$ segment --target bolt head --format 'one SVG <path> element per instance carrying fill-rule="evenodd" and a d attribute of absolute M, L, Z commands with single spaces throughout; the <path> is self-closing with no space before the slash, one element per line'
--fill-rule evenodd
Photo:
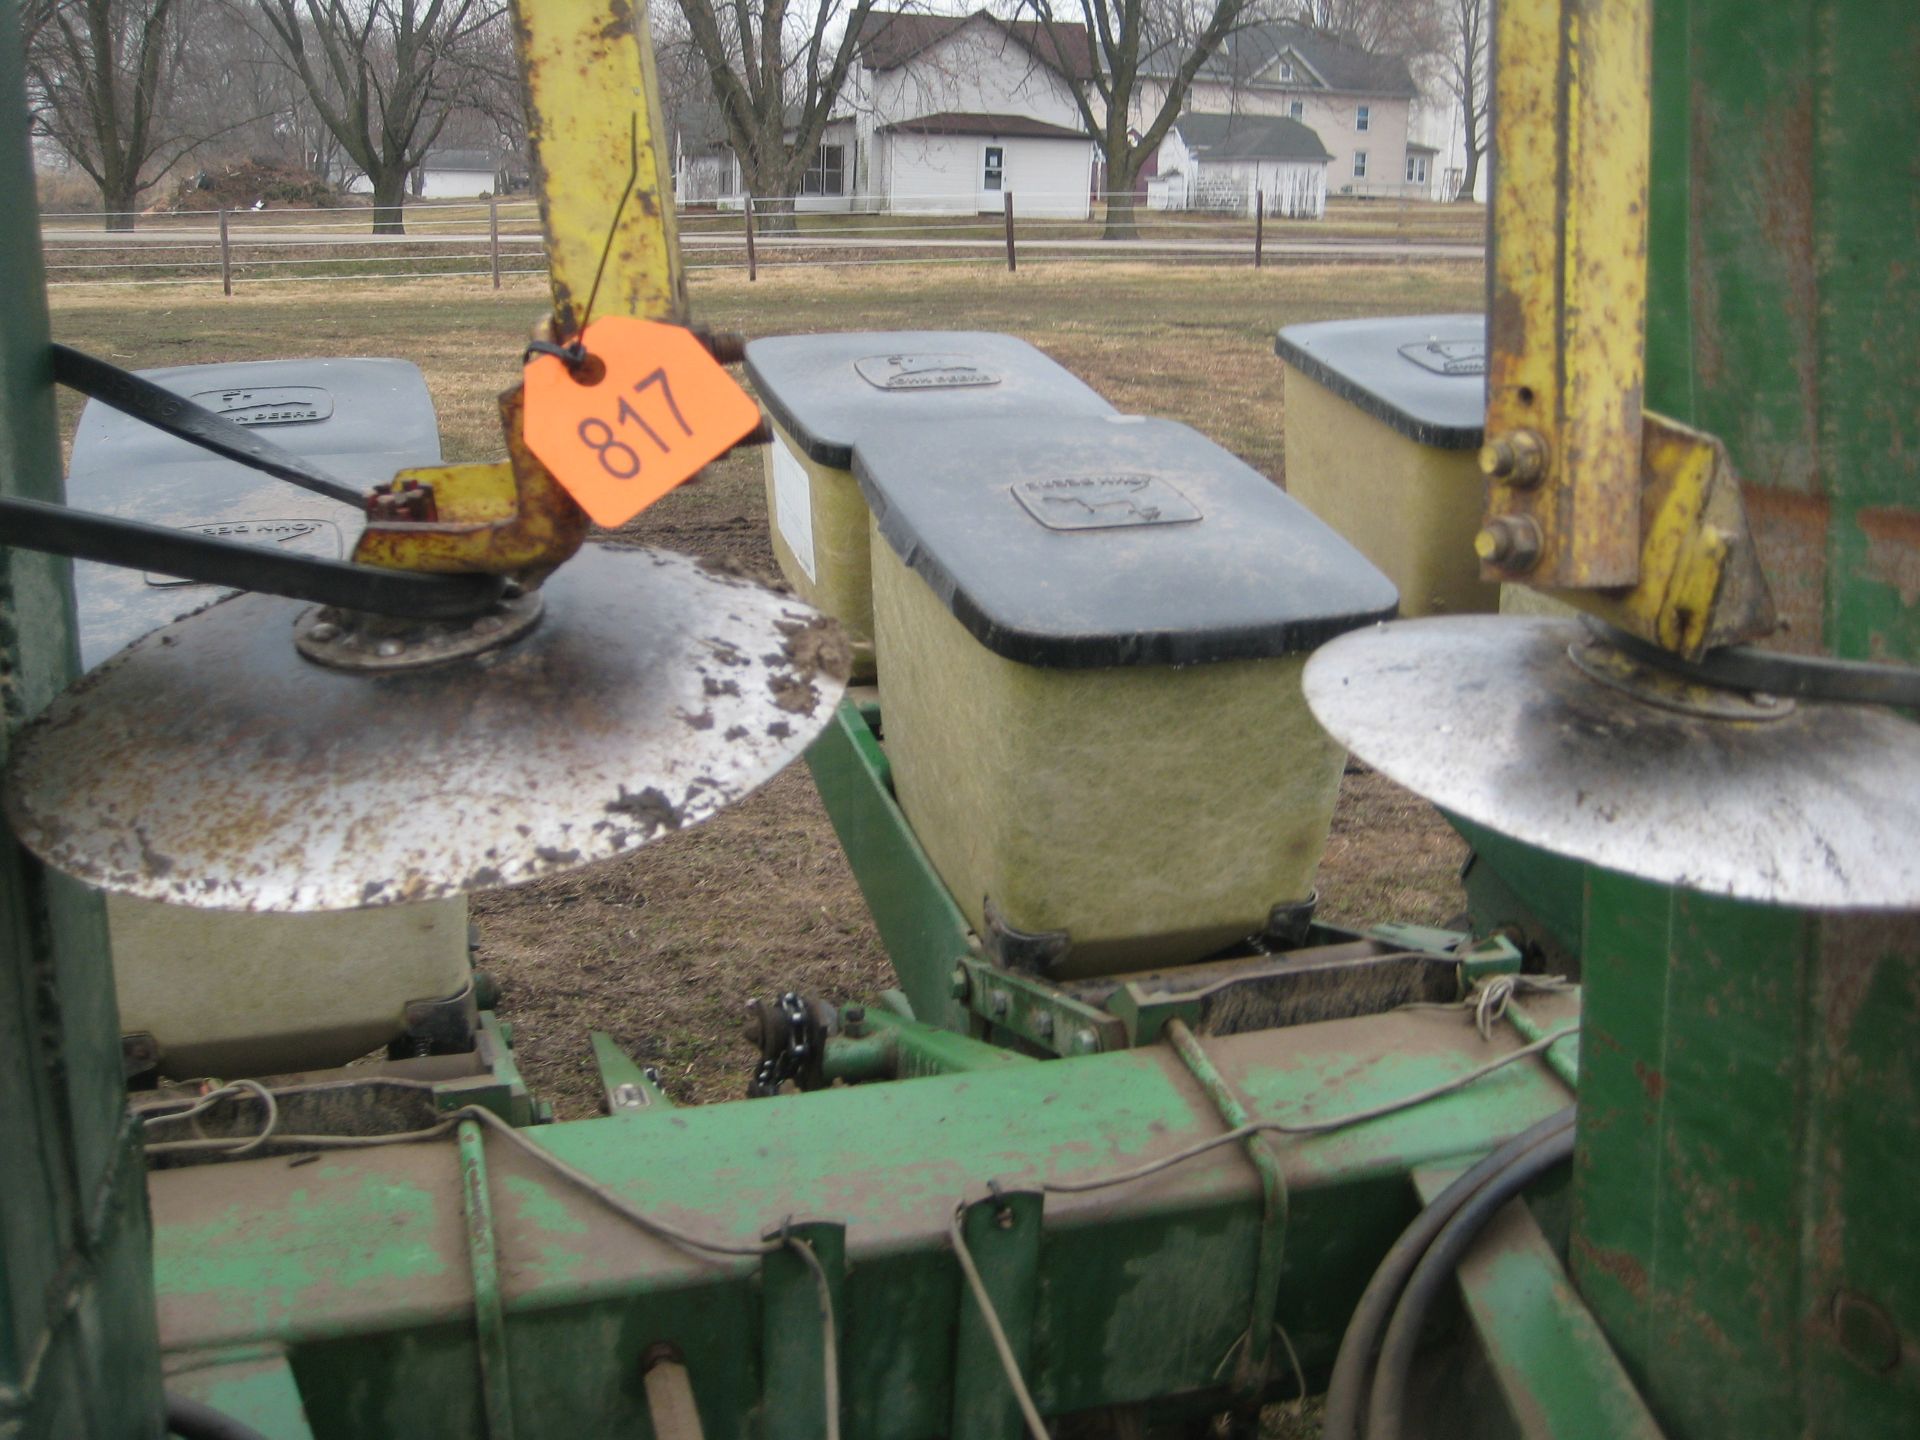
<path fill-rule="evenodd" d="M 319 622 L 309 628 L 308 635 L 311 640 L 324 643 L 337 639 L 340 633 L 339 625 L 329 622 Z"/>
<path fill-rule="evenodd" d="M 970 989 L 968 973 L 964 967 L 956 966 L 950 973 L 950 995 L 957 1000 L 966 1000 Z"/>
<path fill-rule="evenodd" d="M 1092 1030 L 1085 1029 L 1077 1031 L 1073 1039 L 1073 1050 L 1079 1054 L 1091 1054 L 1096 1052 L 1098 1048 L 1098 1039 Z"/>
<path fill-rule="evenodd" d="M 1010 1011 L 1010 998 L 1005 990 L 996 989 L 991 991 L 989 997 L 990 1009 L 995 1016 L 1004 1017 Z"/>
<path fill-rule="evenodd" d="M 1500 515 L 1492 518 L 1477 534 L 1474 541 L 1475 551 L 1483 563 L 1515 572 L 1523 572 L 1532 568 L 1538 561 L 1544 543 L 1538 524 L 1528 515 Z"/>
<path fill-rule="evenodd" d="M 389 639 L 380 642 L 376 647 L 376 654 L 382 658 L 395 658 L 404 653 L 406 647 L 399 640 Z"/>
<path fill-rule="evenodd" d="M 1033 1023 L 1035 1032 L 1042 1037 L 1050 1037 L 1054 1030 L 1054 1017 L 1050 1012 L 1043 1010 L 1033 1016 Z"/>
<path fill-rule="evenodd" d="M 1481 447 L 1478 458 L 1481 471 L 1491 479 L 1513 487 L 1524 488 L 1538 483 L 1545 475 L 1547 467 L 1547 444 L 1536 431 L 1521 429 L 1492 437 Z"/>

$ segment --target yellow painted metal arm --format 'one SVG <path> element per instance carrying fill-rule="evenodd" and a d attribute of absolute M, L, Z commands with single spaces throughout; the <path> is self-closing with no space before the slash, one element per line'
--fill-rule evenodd
<path fill-rule="evenodd" d="M 1496 7 L 1495 56 L 1496 149 L 1486 431 L 1481 463 L 1488 479 L 1485 525 L 1476 541 L 1484 578 L 1540 588 L 1652 643 L 1694 659 L 1709 647 L 1762 637 L 1777 623 L 1726 453 L 1718 440 L 1643 410 L 1651 70 L 1651 0 L 1502 0 Z"/>
<path fill-rule="evenodd" d="M 513 9 L 526 94 L 533 176 L 540 203 L 553 296 L 553 313 L 540 332 L 564 342 L 578 334 L 590 313 L 686 323 L 687 304 L 673 217 L 671 178 L 665 163 L 654 61 L 644 16 L 624 0 L 532 0 Z M 534 586 L 578 549 L 590 529 L 586 515 L 523 444 L 523 393 L 518 385 L 500 397 L 507 463 L 433 467 L 402 472 L 392 490 L 424 485 L 434 500 L 432 521 L 373 517 L 354 552 L 359 563 L 422 571 L 506 574 Z"/>

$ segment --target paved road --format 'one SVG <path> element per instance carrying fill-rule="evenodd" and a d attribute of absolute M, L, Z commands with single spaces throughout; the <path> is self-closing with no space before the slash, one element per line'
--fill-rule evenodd
<path fill-rule="evenodd" d="M 1298 240 L 1268 236 L 1262 252 L 1275 258 L 1404 259 L 1477 260 L 1484 254 L 1481 243 L 1328 236 L 1324 239 Z M 1154 238 L 1119 242 L 1095 237 L 1018 238 L 1019 251 L 1083 252 L 1099 255 L 1245 255 L 1251 251 L 1252 239 Z M 790 249 L 856 251 L 1000 250 L 1004 242 L 998 235 L 967 238 L 799 235 L 756 236 L 758 251 Z M 93 247 L 124 248 L 139 245 L 218 248 L 217 233 L 199 227 L 164 227 L 109 234 L 96 230 L 51 227 L 42 231 L 49 251 L 97 253 Z M 306 247 L 404 245 L 488 246 L 488 234 L 379 235 L 330 231 L 265 228 L 234 232 L 236 247 L 253 240 Z M 681 234 L 683 251 L 738 250 L 742 242 L 738 235 L 693 231 Z M 538 234 L 501 235 L 502 251 L 535 248 L 542 242 Z"/>

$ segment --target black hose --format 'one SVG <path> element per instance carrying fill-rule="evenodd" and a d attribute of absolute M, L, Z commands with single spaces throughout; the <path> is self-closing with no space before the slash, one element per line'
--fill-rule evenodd
<path fill-rule="evenodd" d="M 1470 1198 L 1435 1239 L 1411 1276 L 1384 1338 L 1368 1405 L 1367 1440 L 1399 1440 L 1403 1433 L 1410 1371 L 1427 1315 L 1464 1255 L 1488 1223 L 1507 1203 L 1546 1172 L 1571 1159 L 1576 1137 L 1571 1127 L 1545 1141 L 1509 1165 Z"/>
<path fill-rule="evenodd" d="M 260 1431 L 196 1399 L 169 1390 L 164 1393 L 165 1423 L 168 1434 L 184 1440 L 268 1440 Z"/>
<path fill-rule="evenodd" d="M 1351 1315 L 1328 1385 L 1322 1429 L 1323 1440 L 1359 1440 L 1361 1403 L 1381 1334 L 1407 1281 L 1434 1238 L 1459 1210 L 1489 1179 L 1538 1145 L 1572 1126 L 1575 1111 L 1569 1106 L 1515 1136 L 1456 1178 L 1415 1218 L 1383 1258 Z"/>

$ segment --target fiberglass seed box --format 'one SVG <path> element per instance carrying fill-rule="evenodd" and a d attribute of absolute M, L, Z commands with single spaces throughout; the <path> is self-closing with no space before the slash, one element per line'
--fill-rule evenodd
<path fill-rule="evenodd" d="M 110 894 L 106 904 L 122 1028 L 153 1036 L 169 1074 L 254 1075 L 343 1065 L 403 1033 L 407 1002 L 455 996 L 471 982 L 465 899 L 330 914 L 260 915 L 201 910 Z M 153 428 L 98 401 L 87 403 L 76 431 L 66 491 L 75 507 L 333 560 L 348 559 L 366 521 L 356 508 L 286 483 Z M 174 367 L 138 373 L 311 459 L 346 483 L 372 486 L 404 468 L 436 464 L 442 456 L 434 406 L 418 367 L 395 358 L 271 361 Z M 91 669 L 143 635 L 232 592 L 161 575 L 78 560 L 74 569 L 82 664 Z"/>
<path fill-rule="evenodd" d="M 1259 474 L 1191 429 L 1165 420 L 1100 416 L 1009 419 L 986 429 L 964 422 L 932 423 L 861 439 L 854 466 L 872 513 L 873 595 L 885 737 L 898 799 L 935 868 L 985 942 L 1004 955 L 1022 951 L 1057 975 L 1084 975 L 1196 960 L 1264 928 L 1274 910 L 1309 898 L 1339 785 L 1344 755 L 1309 715 L 1299 676 L 1314 646 L 1395 612 L 1394 587 L 1351 545 Z"/>
<path fill-rule="evenodd" d="M 1473 543 L 1483 512 L 1484 483 L 1476 462 L 1484 425 L 1485 323 L 1479 314 L 1453 314 L 1324 322 L 1291 326 L 1279 333 L 1275 352 L 1284 360 L 1286 490 L 1350 540 L 1396 583 L 1404 616 L 1498 610 L 1499 585 L 1481 580 Z"/>
<path fill-rule="evenodd" d="M 883 332 L 777 337 L 753 341 L 747 348 L 746 370 L 772 422 L 774 437 L 766 452 L 766 491 L 773 547 L 785 578 L 799 596 L 839 620 L 855 648 L 856 679 L 872 677 L 872 621 L 865 503 L 852 473 L 854 451 L 870 433 L 899 434 L 928 421 L 967 419 L 985 431 L 1010 416 L 1111 414 L 1111 405 L 1041 351 L 1011 336 L 977 332 Z"/>

